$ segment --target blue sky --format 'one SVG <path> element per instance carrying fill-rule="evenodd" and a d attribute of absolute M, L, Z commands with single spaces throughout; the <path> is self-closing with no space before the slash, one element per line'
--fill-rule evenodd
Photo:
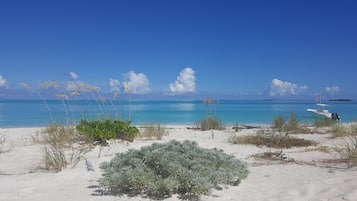
<path fill-rule="evenodd" d="M 241 1 L 182 0 L 178 1 L 139 0 L 99 1 L 86 0 L 80 1 L 36 1 L 1 0 L 0 8 L 0 98 L 25 97 L 30 94 L 19 83 L 24 82 L 31 86 L 31 91 L 42 90 L 37 86 L 44 81 L 55 80 L 71 94 L 77 88 L 69 85 L 82 85 L 86 83 L 99 87 L 102 92 L 124 94 L 123 81 L 129 85 L 128 93 L 144 97 L 199 97 L 211 95 L 220 98 L 302 98 L 313 99 L 316 93 L 329 98 L 357 98 L 357 2 L 352 0 L 297 0 L 267 1 L 263 0 Z"/>

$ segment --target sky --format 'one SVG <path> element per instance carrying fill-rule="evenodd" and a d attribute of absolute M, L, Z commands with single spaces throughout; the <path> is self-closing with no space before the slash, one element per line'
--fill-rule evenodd
<path fill-rule="evenodd" d="M 50 88 L 55 88 L 68 96 L 93 89 L 120 97 L 124 93 L 143 98 L 198 98 L 208 96 L 237 99 L 251 98 L 264 99 L 268 98 L 313 99 L 317 94 L 328 98 L 357 98 L 357 1 L 351 0 L 222 0 L 164 0 L 73 0 L 69 1 L 63 0 L 42 1 L 38 0 L 1 0 L 0 5 L 0 99 L 33 97 Z M 44 83 L 51 86 L 44 87 Z"/>

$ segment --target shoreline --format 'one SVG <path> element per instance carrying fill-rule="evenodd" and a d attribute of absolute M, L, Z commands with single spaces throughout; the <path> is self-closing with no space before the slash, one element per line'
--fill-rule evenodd
<path fill-rule="evenodd" d="M 70 164 L 64 169 L 56 173 L 43 169 L 43 144 L 33 142 L 32 137 L 43 132 L 44 127 L 8 128 L 0 128 L 0 135 L 6 136 L 6 143 L 0 156 L 0 200 L 18 201 L 23 200 L 33 201 L 38 200 L 52 200 L 56 201 L 67 200 L 85 201 L 89 200 L 104 201 L 122 200 L 145 201 L 150 199 L 137 196 L 132 198 L 125 195 L 119 197 L 110 195 L 99 195 L 95 192 L 100 189 L 98 182 L 102 175 L 99 165 L 105 161 L 109 161 L 118 153 L 123 153 L 130 149 L 138 149 L 156 142 L 160 143 L 167 142 L 174 139 L 179 141 L 188 140 L 196 141 L 199 146 L 210 149 L 216 148 L 221 149 L 225 152 L 244 162 L 248 165 L 249 175 L 237 186 L 230 186 L 221 190 L 213 190 L 210 195 L 203 196 L 202 200 L 214 201 L 229 200 L 247 201 L 254 200 L 352 200 L 357 197 L 357 184 L 355 180 L 357 173 L 356 167 L 346 168 L 340 164 L 330 164 L 323 161 L 337 158 L 337 154 L 333 152 L 333 147 L 344 142 L 342 138 L 332 139 L 330 133 L 322 134 L 317 133 L 305 134 L 290 134 L 297 137 L 316 141 L 319 145 L 298 148 L 278 149 L 252 145 L 230 144 L 227 140 L 233 135 L 254 135 L 260 128 L 243 129 L 236 134 L 230 126 L 223 130 L 214 130 L 204 131 L 188 129 L 186 125 L 165 125 L 169 133 L 160 140 L 151 140 L 139 138 L 130 143 L 112 139 L 106 147 L 94 146 L 73 168 Z M 254 157 L 265 152 L 275 152 L 283 151 L 285 159 L 263 159 Z M 86 160 L 92 164 L 94 171 L 88 171 L 86 167 Z M 170 201 L 179 201 L 179 197 L 175 195 L 165 200 Z M 330 153 L 320 151 L 323 147 L 327 147 Z"/>

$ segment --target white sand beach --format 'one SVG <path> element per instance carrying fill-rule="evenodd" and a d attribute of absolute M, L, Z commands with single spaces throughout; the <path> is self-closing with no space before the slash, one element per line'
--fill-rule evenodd
<path fill-rule="evenodd" d="M 249 174 L 238 186 L 230 186 L 220 191 L 215 189 L 209 196 L 202 196 L 202 200 L 209 200 L 213 201 L 224 200 L 253 201 L 266 200 L 270 201 L 279 200 L 301 200 L 322 201 L 357 200 L 357 171 L 356 167 L 347 168 L 345 164 L 337 163 L 324 163 L 325 160 L 339 158 L 333 149 L 344 140 L 340 138 L 332 139 L 330 134 L 297 134 L 293 136 L 313 140 L 319 145 L 300 148 L 276 149 L 251 145 L 240 145 L 230 144 L 227 140 L 235 131 L 230 128 L 220 131 L 200 131 L 189 129 L 183 126 L 167 126 L 168 134 L 161 140 L 152 140 L 136 139 L 131 143 L 119 141 L 111 141 L 108 146 L 102 148 L 96 147 L 87 153 L 76 166 L 69 165 L 63 170 L 57 173 L 44 170 L 42 161 L 43 145 L 32 141 L 33 137 L 43 132 L 43 128 L 6 128 L 0 129 L 0 134 L 5 141 L 0 150 L 0 200 L 9 201 L 33 201 L 44 200 L 61 201 L 65 200 L 86 201 L 139 200 L 150 200 L 139 196 L 135 197 L 103 195 L 98 193 L 99 187 L 98 180 L 101 176 L 100 163 L 108 161 L 118 152 L 124 152 L 130 149 L 138 149 L 143 146 L 152 144 L 154 142 L 166 142 L 174 139 L 181 141 L 186 139 L 196 141 L 202 147 L 223 149 L 225 153 L 231 154 L 248 164 Z M 280 160 L 266 160 L 252 157 L 253 155 L 270 151 L 282 151 L 285 156 Z M 249 135 L 255 133 L 257 129 L 243 129 L 236 135 Z M 85 158 L 93 165 L 94 171 L 87 171 Z M 320 151 L 318 147 L 327 147 L 331 152 L 327 153 Z M 174 196 L 165 200 L 172 201 L 181 200 Z"/>

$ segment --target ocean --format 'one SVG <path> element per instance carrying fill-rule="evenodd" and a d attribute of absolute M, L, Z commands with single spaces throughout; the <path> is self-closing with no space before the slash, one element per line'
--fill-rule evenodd
<path fill-rule="evenodd" d="M 239 124 L 252 125 L 271 124 L 275 116 L 282 116 L 288 118 L 293 111 L 300 123 L 308 124 L 314 122 L 317 117 L 306 111 L 309 108 L 317 108 L 314 101 L 251 100 L 221 100 L 209 105 L 203 104 L 201 100 L 188 101 L 138 100 L 119 100 L 111 101 L 77 100 L 68 101 L 58 100 L 0 100 L 0 128 L 19 127 L 29 127 L 46 126 L 52 123 L 56 123 L 73 124 L 78 123 L 80 119 L 92 119 L 118 118 L 131 121 L 133 125 L 140 125 L 148 123 L 159 123 L 167 125 L 194 125 L 208 114 L 216 115 L 226 126 Z M 341 117 L 342 122 L 348 122 L 357 120 L 357 101 L 337 102 L 328 102 L 329 106 L 329 111 L 338 113 Z"/>

